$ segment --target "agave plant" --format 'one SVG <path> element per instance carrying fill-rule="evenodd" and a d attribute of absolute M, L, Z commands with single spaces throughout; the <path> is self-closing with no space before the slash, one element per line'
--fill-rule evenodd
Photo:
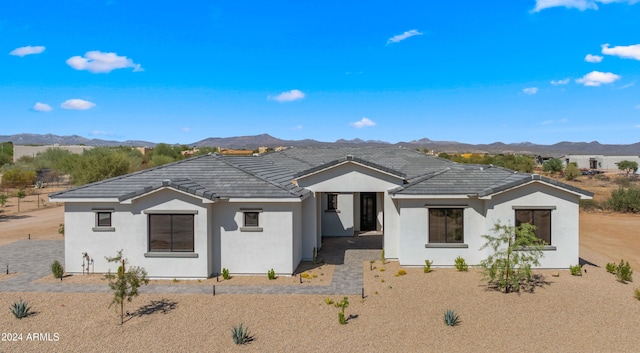
<path fill-rule="evenodd" d="M 458 314 L 456 314 L 454 310 L 447 310 L 444 315 L 444 321 L 446 325 L 454 327 L 460 324 L 461 320 Z"/>
<path fill-rule="evenodd" d="M 232 327 L 232 334 L 233 342 L 237 345 L 247 344 L 253 340 L 253 336 L 250 333 L 247 327 L 243 328 L 243 324 L 240 324 L 237 326 Z"/>
<path fill-rule="evenodd" d="M 14 302 L 12 307 L 9 308 L 11 312 L 16 318 L 21 319 L 29 315 L 29 311 L 31 308 L 28 304 L 28 303 L 24 301 L 23 302 L 21 298 L 19 302 Z"/>

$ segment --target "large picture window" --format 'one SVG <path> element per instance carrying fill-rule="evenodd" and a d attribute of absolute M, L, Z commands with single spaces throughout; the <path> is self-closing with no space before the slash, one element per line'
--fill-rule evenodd
<path fill-rule="evenodd" d="M 149 214 L 149 252 L 194 252 L 194 215 L 190 214 Z"/>
<path fill-rule="evenodd" d="M 551 209 L 517 209 L 515 212 L 516 226 L 519 226 L 524 223 L 528 223 L 536 227 L 534 233 L 536 237 L 544 241 L 547 246 L 551 244 Z"/>
<path fill-rule="evenodd" d="M 429 243 L 464 243 L 463 218 L 463 208 L 429 208 Z"/>

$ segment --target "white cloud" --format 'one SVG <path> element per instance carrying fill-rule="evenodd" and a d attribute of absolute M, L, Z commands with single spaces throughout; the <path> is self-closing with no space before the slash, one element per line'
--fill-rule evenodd
<path fill-rule="evenodd" d="M 569 77 L 564 79 L 558 80 L 553 80 L 549 82 L 553 85 L 565 85 L 569 83 L 570 81 Z"/>
<path fill-rule="evenodd" d="M 603 57 L 598 55 L 587 54 L 584 59 L 586 62 L 595 63 L 600 63 L 603 59 Z"/>
<path fill-rule="evenodd" d="M 554 120 L 547 120 L 542 122 L 542 125 L 559 124 L 563 124 L 568 122 L 569 120 L 565 118 L 564 119 Z"/>
<path fill-rule="evenodd" d="M 614 3 L 628 3 L 630 6 L 640 1 L 638 0 L 536 0 L 536 7 L 530 12 L 538 12 L 544 9 L 556 7 L 575 8 L 581 11 L 588 10 L 586 9 L 598 10 L 598 6 L 597 3 L 605 4 Z"/>
<path fill-rule="evenodd" d="M 98 130 L 94 130 L 90 132 L 90 135 L 95 136 L 100 136 L 113 135 L 105 131 Z"/>
<path fill-rule="evenodd" d="M 11 55 L 23 57 L 27 55 L 38 54 L 39 54 L 45 51 L 45 46 L 27 46 L 23 47 L 20 47 L 13 50 L 8 54 Z"/>
<path fill-rule="evenodd" d="M 606 72 L 592 71 L 581 78 L 576 80 L 576 82 L 584 85 L 585 86 L 592 86 L 596 87 L 605 84 L 609 84 L 614 82 L 620 78 L 620 76 L 610 72 Z"/>
<path fill-rule="evenodd" d="M 180 129 L 181 131 L 186 132 L 190 132 L 190 128 L 188 127 L 184 127 Z"/>
<path fill-rule="evenodd" d="M 415 29 L 413 29 L 400 34 L 394 36 L 387 40 L 387 45 L 393 43 L 397 43 L 413 36 L 420 35 L 424 34 Z"/>
<path fill-rule="evenodd" d="M 52 110 L 51 106 L 47 104 L 43 103 L 37 102 L 32 108 L 33 111 L 42 112 L 47 112 Z"/>
<path fill-rule="evenodd" d="M 134 63 L 132 59 L 130 59 L 125 56 L 119 56 L 115 53 L 106 53 L 98 51 L 89 51 L 83 57 L 79 56 L 74 56 L 66 60 L 66 63 L 73 68 L 77 70 L 86 70 L 95 73 L 108 73 L 116 69 L 133 68 L 134 72 L 144 71 L 140 64 Z"/>
<path fill-rule="evenodd" d="M 534 95 L 538 92 L 538 88 L 536 87 L 528 87 L 530 88 L 525 88 L 522 90 L 524 94 L 529 95 Z"/>
<path fill-rule="evenodd" d="M 635 86 L 636 82 L 637 81 L 632 81 L 634 82 L 631 82 L 620 87 L 620 89 L 624 89 L 629 88 Z"/>
<path fill-rule="evenodd" d="M 292 130 L 302 130 L 303 128 L 303 126 L 302 125 L 298 125 L 292 128 L 290 129 Z"/>
<path fill-rule="evenodd" d="M 360 121 L 354 122 L 350 124 L 351 126 L 355 128 L 359 128 L 375 126 L 377 124 L 376 123 L 369 119 L 365 117 L 363 117 Z"/>
<path fill-rule="evenodd" d="M 93 108 L 96 105 L 93 103 L 85 100 L 79 99 L 71 99 L 67 100 L 61 104 L 61 108 L 65 109 L 74 110 L 85 110 Z"/>
<path fill-rule="evenodd" d="M 295 89 L 289 91 L 283 92 L 275 97 L 269 96 L 268 95 L 268 99 L 272 99 L 277 101 L 280 102 L 288 102 L 297 100 L 302 99 L 305 97 L 305 93 L 299 90 Z"/>
<path fill-rule="evenodd" d="M 609 49 L 609 44 L 604 44 L 600 47 L 602 47 L 602 53 L 606 55 L 611 55 L 629 59 L 640 60 L 640 44 L 625 46 L 616 46 Z"/>

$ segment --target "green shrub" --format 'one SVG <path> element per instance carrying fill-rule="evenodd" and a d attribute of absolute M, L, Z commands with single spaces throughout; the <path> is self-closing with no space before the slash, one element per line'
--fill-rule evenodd
<path fill-rule="evenodd" d="M 54 277 L 54 278 L 61 279 L 64 273 L 64 269 L 63 267 L 58 260 L 56 260 L 52 263 L 51 268 L 51 270 Z"/>
<path fill-rule="evenodd" d="M 455 327 L 455 326 L 459 325 L 461 321 L 459 315 L 454 312 L 456 311 L 452 310 L 447 310 L 444 315 L 444 321 L 447 326 Z"/>
<path fill-rule="evenodd" d="M 640 300 L 640 288 L 636 288 L 634 292 L 634 295 L 636 299 Z"/>
<path fill-rule="evenodd" d="M 616 264 L 612 262 L 606 264 L 606 271 L 613 274 L 616 272 Z"/>
<path fill-rule="evenodd" d="M 253 338 L 248 329 L 248 327 L 243 328 L 243 324 L 240 324 L 237 326 L 232 327 L 232 334 L 233 342 L 237 345 L 241 345 L 246 344 L 252 341 L 254 339 Z"/>
<path fill-rule="evenodd" d="M 21 297 L 19 302 L 14 302 L 12 306 L 10 309 L 11 313 L 18 319 L 21 319 L 29 315 L 29 311 L 31 308 L 28 304 L 27 302 L 22 301 Z"/>
<path fill-rule="evenodd" d="M 229 274 L 229 270 L 227 268 L 223 268 L 222 271 L 222 273 L 223 279 L 227 280 L 231 278 Z"/>
<path fill-rule="evenodd" d="M 619 212 L 629 212 L 636 213 L 640 212 L 640 187 L 632 187 L 626 188 L 620 187 L 617 189 L 612 191 L 610 197 L 607 201 L 607 206 L 613 210 Z"/>
<path fill-rule="evenodd" d="M 581 276 L 582 274 L 582 270 L 580 265 L 572 265 L 574 266 L 570 266 L 570 273 L 574 276 Z"/>
<path fill-rule="evenodd" d="M 566 167 L 564 171 L 566 180 L 574 180 L 580 176 L 581 172 L 577 166 L 573 163 L 569 163 Z"/>
<path fill-rule="evenodd" d="M 616 270 L 615 273 L 617 280 L 623 283 L 630 282 L 632 282 L 632 275 L 633 271 L 630 267 L 629 263 L 622 260 L 621 260 L 619 265 L 616 266 Z"/>
<path fill-rule="evenodd" d="M 269 270 L 267 274 L 269 280 L 274 280 L 276 278 L 274 269 L 273 268 Z"/>
<path fill-rule="evenodd" d="M 458 256 L 455 260 L 455 266 L 458 271 L 467 271 L 468 269 L 468 265 L 467 265 L 465 260 L 462 257 Z"/>
<path fill-rule="evenodd" d="M 348 297 L 344 296 L 342 301 L 335 303 L 337 304 L 334 305 L 342 310 L 338 313 L 339 323 L 342 325 L 346 324 L 345 310 L 349 305 Z"/>
<path fill-rule="evenodd" d="M 329 305 L 334 304 L 334 301 L 330 298 L 325 298 L 325 304 Z"/>
<path fill-rule="evenodd" d="M 424 273 L 428 273 L 432 271 L 431 266 L 433 263 L 433 261 L 427 260 L 425 260 L 425 265 L 423 269 L 424 271 Z"/>

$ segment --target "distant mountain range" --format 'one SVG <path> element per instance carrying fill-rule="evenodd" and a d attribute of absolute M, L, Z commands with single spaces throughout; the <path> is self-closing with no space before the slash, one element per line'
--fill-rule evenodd
<path fill-rule="evenodd" d="M 546 156 L 558 157 L 567 154 L 582 154 L 621 155 L 640 156 L 640 142 L 632 144 L 601 144 L 597 141 L 589 142 L 561 142 L 551 145 L 541 145 L 528 142 L 507 144 L 500 142 L 488 144 L 470 144 L 452 141 L 434 141 L 427 138 L 405 142 L 392 143 L 376 140 L 363 140 L 359 139 L 347 140 L 341 139 L 334 142 L 323 142 L 310 139 L 298 140 L 282 140 L 266 134 L 262 135 L 230 137 L 223 138 L 213 137 L 187 144 L 188 146 L 211 147 L 219 147 L 235 149 L 255 149 L 262 146 L 267 147 L 289 146 L 298 147 L 352 147 L 399 146 L 409 148 L 427 149 L 439 152 L 456 153 L 501 153 L 534 154 Z M 68 145 L 109 146 L 141 146 L 151 147 L 156 146 L 155 142 L 131 140 L 121 141 L 94 139 L 90 139 L 75 135 L 69 136 L 61 136 L 50 134 L 17 134 L 15 135 L 0 135 L 0 142 L 12 142 L 18 145 L 46 145 L 51 144 Z"/>

